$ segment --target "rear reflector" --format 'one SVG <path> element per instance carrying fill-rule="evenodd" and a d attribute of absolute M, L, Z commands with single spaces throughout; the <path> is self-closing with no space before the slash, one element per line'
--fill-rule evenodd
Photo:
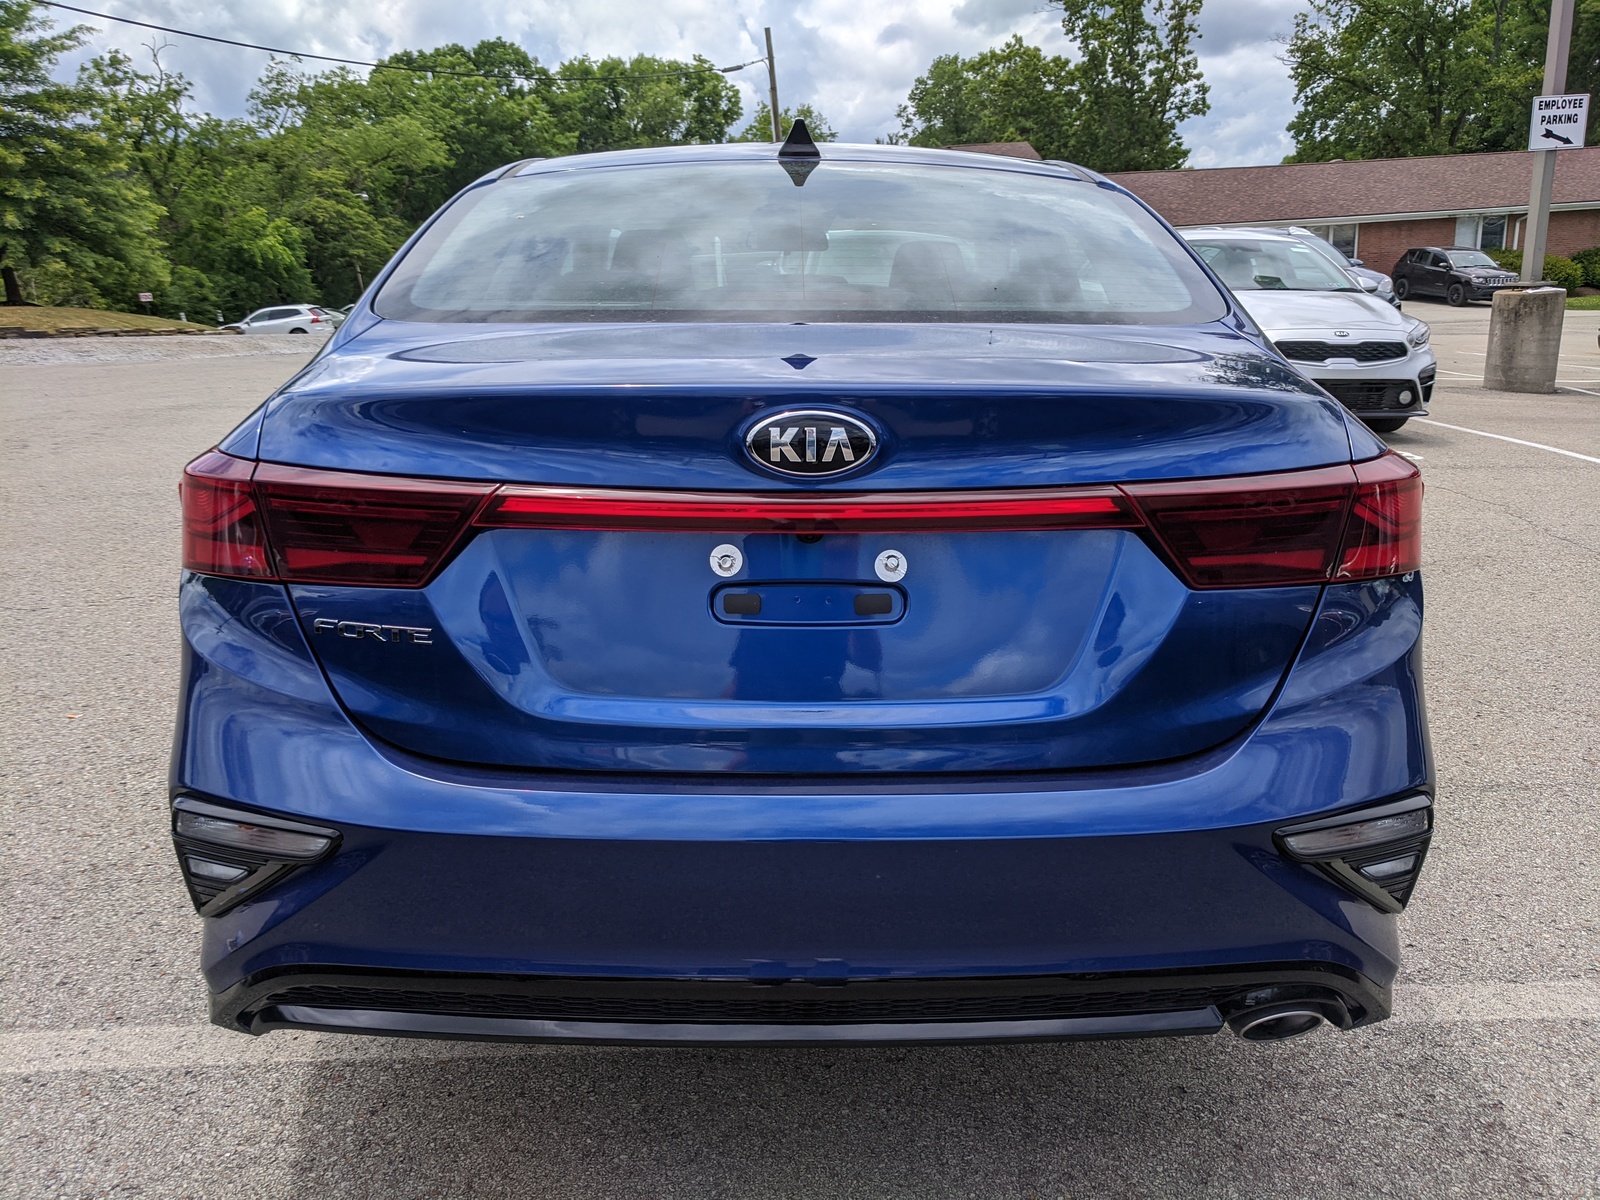
<path fill-rule="evenodd" d="M 863 533 L 1137 529 L 1191 587 L 1199 589 L 1298 585 L 1385 577 L 1418 569 L 1421 485 L 1416 467 L 1393 453 L 1356 465 L 1270 475 L 1136 485 L 948 492 L 812 493 L 705 493 L 461 483 L 255 464 L 212 450 L 188 465 L 182 485 L 186 568 L 200 573 L 291 582 L 416 588 L 426 585 L 477 528 L 739 533 L 782 532 Z"/>

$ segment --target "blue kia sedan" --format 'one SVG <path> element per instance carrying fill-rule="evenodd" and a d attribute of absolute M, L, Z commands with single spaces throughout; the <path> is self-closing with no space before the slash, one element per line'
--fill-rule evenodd
<path fill-rule="evenodd" d="M 1385 1019 L 1398 963 L 1397 925 L 1431 838 L 1433 773 L 1420 684 L 1419 473 L 1287 363 L 1179 237 L 1128 192 L 1081 167 L 898 147 L 814 146 L 801 130 L 786 143 L 645 150 L 515 163 L 471 185 L 413 236 L 315 360 L 184 472 L 183 673 L 170 791 L 177 860 L 204 925 L 203 969 L 216 1023 L 249 1034 L 289 1027 L 399 1035 L 610 1043 L 890 1043 L 1234 1033 L 1259 1041 Z"/>

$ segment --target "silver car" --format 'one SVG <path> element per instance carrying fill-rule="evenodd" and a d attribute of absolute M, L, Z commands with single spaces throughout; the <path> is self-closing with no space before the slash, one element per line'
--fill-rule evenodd
<path fill-rule="evenodd" d="M 1426 415 L 1436 373 L 1428 326 L 1361 289 L 1345 272 L 1304 241 L 1288 233 L 1232 230 L 1194 230 L 1183 233 L 1195 250 L 1232 291 L 1283 356 L 1377 432 L 1394 432 L 1413 416 Z"/>
<path fill-rule="evenodd" d="M 240 322 L 224 326 L 248 334 L 296 334 L 331 333 L 339 323 L 331 313 L 317 306 L 307 305 L 284 305 L 259 309 Z"/>

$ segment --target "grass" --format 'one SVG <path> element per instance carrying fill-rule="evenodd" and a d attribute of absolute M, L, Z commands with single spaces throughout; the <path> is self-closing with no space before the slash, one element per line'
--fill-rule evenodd
<path fill-rule="evenodd" d="M 42 306 L 0 306 L 0 328 L 19 326 L 29 331 L 91 328 L 106 329 L 180 329 L 195 330 L 213 328 L 208 326 L 118 311 Z"/>
<path fill-rule="evenodd" d="M 1582 310 L 1587 311 L 1600 310 L 1600 295 L 1590 295 L 1588 296 L 1575 296 L 1567 298 L 1566 305 L 1567 310 Z"/>

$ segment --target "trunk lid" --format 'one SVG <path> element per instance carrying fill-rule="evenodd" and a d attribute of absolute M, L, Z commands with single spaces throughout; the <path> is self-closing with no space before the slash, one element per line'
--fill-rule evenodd
<path fill-rule="evenodd" d="M 1122 529 L 877 534 L 492 528 L 478 533 L 424 589 L 292 585 L 299 619 L 340 700 L 369 731 L 409 751 L 453 761 L 536 769 L 792 774 L 1054 770 L 1150 762 L 1199 752 L 1243 731 L 1268 704 L 1304 636 L 1319 594 L 1316 586 L 1191 591 L 1138 532 Z M 1349 443 L 1338 407 L 1239 334 L 1223 328 L 1085 331 L 954 326 L 615 326 L 506 331 L 382 324 L 328 353 L 273 401 L 262 427 L 259 457 L 273 463 L 441 479 L 728 492 L 942 491 L 1150 481 L 1285 471 L 1349 462 Z M 864 419 L 882 440 L 871 469 L 840 481 L 782 479 L 748 463 L 741 432 L 763 414 L 815 405 Z M 719 575 L 712 552 L 732 546 L 740 567 Z M 879 570 L 886 553 L 902 560 L 904 576 Z"/>

